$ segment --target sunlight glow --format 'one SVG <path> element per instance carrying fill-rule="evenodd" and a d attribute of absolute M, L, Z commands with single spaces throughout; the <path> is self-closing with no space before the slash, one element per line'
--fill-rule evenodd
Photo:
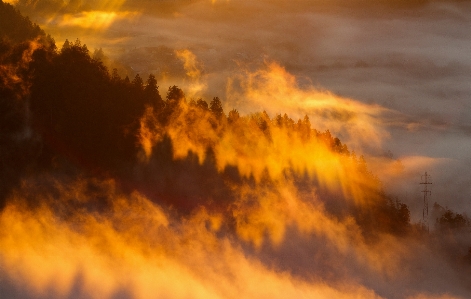
<path fill-rule="evenodd" d="M 187 95 L 189 98 L 193 98 L 197 96 L 201 95 L 201 93 L 205 91 L 207 87 L 206 83 L 202 82 L 202 73 L 200 64 L 197 59 L 196 55 L 194 55 L 191 51 L 187 49 L 182 49 L 184 50 L 179 50 L 175 51 L 176 55 L 182 62 L 187 75 L 190 82 L 187 88 Z"/>
<path fill-rule="evenodd" d="M 297 78 L 276 62 L 266 62 L 264 67 L 254 71 L 247 71 L 230 79 L 228 86 L 228 99 L 254 109 L 260 107 L 272 115 L 277 113 L 284 112 L 292 116 L 302 117 L 307 114 L 311 119 L 313 127 L 322 130 L 328 129 L 335 134 L 342 137 L 343 141 L 354 146 L 365 142 L 373 144 L 380 145 L 383 139 L 389 136 L 381 122 L 381 116 L 389 111 L 385 108 L 377 105 L 370 105 L 351 99 L 338 96 L 328 91 L 319 89 L 309 86 L 301 88 L 298 84 Z M 234 85 L 241 85 L 241 90 Z"/>
<path fill-rule="evenodd" d="M 72 26 L 90 29 L 102 30 L 106 29 L 110 26 L 116 21 L 124 19 L 129 19 L 137 16 L 139 14 L 135 12 L 124 11 L 126 12 L 100 11 L 85 11 L 75 14 L 68 14 L 60 15 L 56 17 L 58 19 L 50 19 L 49 22 L 56 22 L 60 26 L 64 26 L 68 27 Z"/>
<path fill-rule="evenodd" d="M 25 285 L 39 296 L 47 296 L 51 292 L 59 297 L 75 297 L 77 291 L 89 298 L 112 298 L 125 293 L 134 298 L 241 298 L 258 298 L 262 297 L 279 298 L 381 298 L 372 291 L 353 282 L 338 286 L 331 286 L 325 283 L 301 279 L 265 266 L 256 259 L 246 256 L 240 247 L 234 241 L 224 237 L 218 237 L 216 233 L 219 220 L 203 209 L 185 219 L 174 219 L 161 208 L 153 204 L 138 193 L 134 193 L 129 200 L 116 192 L 112 181 L 102 182 L 114 207 L 107 215 L 75 213 L 61 214 L 53 211 L 62 206 L 86 204 L 93 199 L 86 195 L 86 181 L 79 181 L 67 186 L 56 185 L 59 196 L 56 201 L 46 197 L 35 198 L 43 205 L 34 211 L 28 211 L 18 204 L 9 205 L 0 216 L 0 265 L 17 283 Z M 299 220 L 309 220 L 304 225 L 323 231 L 333 230 L 329 238 L 342 239 L 350 232 L 342 224 L 326 221 L 321 211 L 316 212 L 321 218 L 322 226 L 310 221 L 312 209 L 293 206 L 288 213 L 305 213 Z M 263 214 L 257 216 L 253 214 L 243 228 L 242 237 L 259 233 L 250 229 L 249 225 L 256 229 L 265 223 Z M 19 203 L 28 194 L 16 193 L 16 198 Z M 216 223 L 216 226 L 206 227 L 207 222 Z M 276 242 L 279 238 L 276 233 L 272 238 Z M 32 185 L 23 187 L 34 188 L 34 181 Z M 283 218 L 276 221 L 284 222 Z"/>

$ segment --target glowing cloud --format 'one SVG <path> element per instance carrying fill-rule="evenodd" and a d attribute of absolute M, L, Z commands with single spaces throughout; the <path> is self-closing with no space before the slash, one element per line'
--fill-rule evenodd
<path fill-rule="evenodd" d="M 200 162 L 204 161 L 208 147 L 212 149 L 215 155 L 217 169 L 222 173 L 227 166 L 236 166 L 240 174 L 245 177 L 253 177 L 258 183 L 267 175 L 272 179 L 282 182 L 286 179 L 286 171 L 293 171 L 298 175 L 308 174 L 312 178 L 317 180 L 322 188 L 326 188 L 336 193 L 341 192 L 345 197 L 359 204 L 366 204 L 370 201 L 374 201 L 380 188 L 378 181 L 365 170 L 362 169 L 355 157 L 349 155 L 345 146 L 340 143 L 332 143 L 333 138 L 328 132 L 322 133 L 312 130 L 308 121 L 296 124 L 289 119 L 283 120 L 278 124 L 276 119 L 270 120 L 267 114 L 258 114 L 241 117 L 229 123 L 225 118 L 217 120 L 213 114 L 181 101 L 178 111 L 173 114 L 168 125 L 163 127 L 158 124 L 155 116 L 151 113 L 144 116 L 141 120 L 141 144 L 148 160 L 152 154 L 152 146 L 159 142 L 165 134 L 169 136 L 173 143 L 173 152 L 175 159 L 184 159 L 190 151 L 198 155 Z"/>
<path fill-rule="evenodd" d="M 184 68 L 188 77 L 190 81 L 187 90 L 187 95 L 191 98 L 201 94 L 202 92 L 206 90 L 207 86 L 206 84 L 201 82 L 202 73 L 200 67 L 199 63 L 195 55 L 188 49 L 180 50 L 175 51 L 177 56 L 183 63 Z"/>
<path fill-rule="evenodd" d="M 48 23 L 57 23 L 57 25 L 67 27 L 78 27 L 88 29 L 102 30 L 106 29 L 110 26 L 115 22 L 121 20 L 136 17 L 139 13 L 126 11 L 122 12 L 108 11 L 85 11 L 74 14 L 66 14 L 57 16 L 49 20 Z"/>
<path fill-rule="evenodd" d="M 111 298 L 120 294 L 126 294 L 133 298 L 147 298 L 151 297 L 168 298 L 257 298 L 263 297 L 278 298 L 294 297 L 337 298 L 380 298 L 375 292 L 355 283 L 345 283 L 340 286 L 299 278 L 267 267 L 255 258 L 247 257 L 235 241 L 228 237 L 217 237 L 218 225 L 206 226 L 218 221 L 204 209 L 185 219 L 173 219 L 162 208 L 151 203 L 137 192 L 127 198 L 117 193 L 112 181 L 96 183 L 103 192 L 98 195 L 107 197 L 113 207 L 104 215 L 97 211 L 85 213 L 82 209 L 75 210 L 70 208 L 93 204 L 93 199 L 87 190 L 87 181 L 80 180 L 70 185 L 57 184 L 54 188 L 58 198 L 50 194 L 43 194 L 35 199 L 43 204 L 34 210 L 28 210 L 20 202 L 30 195 L 19 193 L 15 195 L 16 203 L 8 206 L 0 216 L 0 261 L 2 272 L 10 277 L 15 283 L 25 286 L 33 296 L 73 297 L 81 294 L 91 298 Z M 34 184 L 26 187 L 32 192 Z"/>
<path fill-rule="evenodd" d="M 388 134 L 382 126 L 380 116 L 388 111 L 384 108 L 376 105 L 369 105 L 350 99 L 337 96 L 328 91 L 320 90 L 310 86 L 302 88 L 298 85 L 296 77 L 287 72 L 283 67 L 276 63 L 266 63 L 265 68 L 255 71 L 247 71 L 243 74 L 230 79 L 228 83 L 228 100 L 238 106 L 247 107 L 251 110 L 266 110 L 269 114 L 286 113 L 298 117 L 302 117 L 306 114 L 311 117 L 311 122 L 315 128 L 323 130 L 328 129 L 351 145 L 362 143 L 379 144 Z"/>
<path fill-rule="evenodd" d="M 19 71 L 28 67 L 28 63 L 31 62 L 34 51 L 43 46 L 38 39 L 28 42 L 28 48 L 23 51 L 21 59 L 17 65 L 5 64 L 0 65 L 0 78 L 2 85 L 6 87 L 10 87 L 10 88 L 19 83 L 24 93 L 27 93 L 29 87 L 27 83 L 23 81 L 18 75 Z"/>

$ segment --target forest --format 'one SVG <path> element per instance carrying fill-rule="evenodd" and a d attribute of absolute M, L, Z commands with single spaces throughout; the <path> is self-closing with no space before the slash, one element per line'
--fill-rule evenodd
<path fill-rule="evenodd" d="M 338 238 L 356 245 L 347 245 L 373 252 L 387 239 L 395 243 L 414 242 L 443 258 L 449 266 L 459 272 L 465 285 L 471 275 L 471 245 L 463 240 L 463 235 L 469 234 L 471 222 L 466 214 L 454 212 L 436 202 L 431 208 L 430 230 L 421 223 L 411 223 L 409 207 L 398 198 L 386 194 L 378 177 L 369 170 L 365 157 L 358 155 L 327 130 L 322 132 L 311 127 L 309 116 L 297 120 L 284 113 L 271 116 L 264 111 L 243 115 L 236 108 L 224 112 L 224 100 L 215 95 L 212 99 L 186 98 L 185 91 L 174 85 L 166 89 L 158 85 L 155 73 L 143 78 L 137 73 L 121 77 L 117 69 L 109 70 L 99 58 L 95 59 L 83 41 L 78 38 L 67 40 L 60 46 L 40 28 L 11 5 L 0 1 L 0 205 L 2 212 L 1 230 L 8 230 L 7 213 L 14 211 L 34 215 L 47 211 L 74 232 L 87 231 L 87 224 L 81 228 L 79 219 L 93 218 L 94 224 L 111 222 L 110 226 L 114 233 L 126 232 L 140 236 L 147 230 L 153 230 L 150 220 L 141 215 L 134 219 L 134 228 L 143 220 L 142 228 L 124 229 L 124 211 L 117 212 L 118 205 L 133 211 L 150 211 L 159 207 L 168 218 L 191 222 L 205 211 L 205 228 L 217 238 L 226 238 L 240 244 L 249 255 L 261 256 L 261 262 L 301 277 L 311 277 L 309 266 L 322 268 L 329 278 L 340 274 L 317 259 L 304 266 L 291 266 L 284 261 L 284 251 L 289 249 L 289 238 L 298 238 L 305 233 L 338 245 Z M 9 258 L 6 242 L 0 240 L 0 256 L 4 259 Z M 309 250 L 330 251 L 330 247 L 322 249 L 306 245 Z M 281 246 L 281 254 L 269 245 Z M 0 239 L 6 240 L 5 234 L 0 234 Z M 142 204 L 142 197 L 150 202 Z"/>

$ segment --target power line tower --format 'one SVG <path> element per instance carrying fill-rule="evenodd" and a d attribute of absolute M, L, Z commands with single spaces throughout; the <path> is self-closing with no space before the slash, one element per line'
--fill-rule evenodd
<path fill-rule="evenodd" d="M 424 189 L 421 191 L 424 195 L 424 201 L 423 199 L 424 204 L 423 209 L 423 223 L 425 228 L 429 231 L 428 214 L 428 198 L 431 194 L 431 190 L 428 189 L 428 185 L 432 184 L 431 180 L 431 176 L 427 174 L 427 172 L 424 173 L 426 174 L 421 176 L 421 185 L 424 185 Z"/>

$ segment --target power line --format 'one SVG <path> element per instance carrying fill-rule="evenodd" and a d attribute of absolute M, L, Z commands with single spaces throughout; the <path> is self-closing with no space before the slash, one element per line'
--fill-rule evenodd
<path fill-rule="evenodd" d="M 431 196 L 431 190 L 428 189 L 428 185 L 432 184 L 431 180 L 431 176 L 427 174 L 427 172 L 424 173 L 426 174 L 421 176 L 421 185 L 424 185 L 424 189 L 421 191 L 424 195 L 423 204 L 424 204 L 423 209 L 423 224 L 425 228 L 429 231 L 428 214 L 428 197 Z"/>

